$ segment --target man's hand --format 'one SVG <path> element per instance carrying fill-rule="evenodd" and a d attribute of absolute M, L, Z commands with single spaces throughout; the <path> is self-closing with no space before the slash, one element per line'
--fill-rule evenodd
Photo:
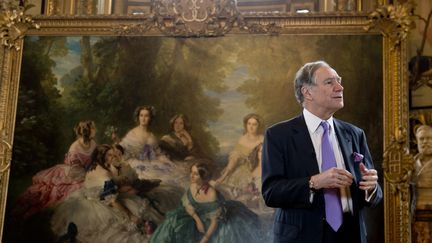
<path fill-rule="evenodd" d="M 312 176 L 311 179 L 314 185 L 315 190 L 316 189 L 329 188 L 342 188 L 347 187 L 351 185 L 353 181 L 353 177 L 351 173 L 344 169 L 334 167 L 332 168 L 327 170 L 319 174 Z"/>
<path fill-rule="evenodd" d="M 377 171 L 374 169 L 367 169 L 365 165 L 362 163 L 361 162 L 359 166 L 362 177 L 362 181 L 360 182 L 359 187 L 362 190 L 366 190 L 370 192 L 374 190 L 377 184 L 378 178 Z"/>

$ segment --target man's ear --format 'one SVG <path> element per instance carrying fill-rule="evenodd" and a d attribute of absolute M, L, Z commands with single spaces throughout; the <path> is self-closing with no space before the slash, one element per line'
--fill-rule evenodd
<path fill-rule="evenodd" d="M 310 87 L 306 86 L 302 86 L 301 91 L 304 97 L 304 99 L 310 100 L 311 98 Z"/>

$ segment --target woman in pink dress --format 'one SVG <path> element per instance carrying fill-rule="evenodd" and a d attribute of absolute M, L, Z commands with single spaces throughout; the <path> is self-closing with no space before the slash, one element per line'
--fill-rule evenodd
<path fill-rule="evenodd" d="M 73 142 L 65 156 L 64 163 L 56 165 L 52 167 L 39 172 L 32 178 L 32 185 L 18 198 L 17 203 L 13 211 L 13 215 L 18 218 L 26 218 L 43 209 L 59 202 L 66 198 L 67 196 L 81 187 L 86 175 L 86 167 L 91 163 L 91 155 L 97 145 L 94 139 L 96 132 L 96 128 L 93 121 L 82 121 L 77 124 L 74 129 L 77 139 Z"/>

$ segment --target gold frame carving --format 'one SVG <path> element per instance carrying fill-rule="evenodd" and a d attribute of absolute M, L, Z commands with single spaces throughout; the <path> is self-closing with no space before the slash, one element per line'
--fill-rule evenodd
<path fill-rule="evenodd" d="M 384 132 L 383 137 L 384 157 L 384 200 L 385 242 L 392 243 L 401 242 L 411 242 L 411 231 L 409 182 L 414 157 L 409 153 L 409 131 L 407 54 L 406 34 L 411 26 L 410 6 L 396 3 L 396 6 L 385 5 L 369 16 L 363 13 L 315 14 L 296 15 L 281 13 L 273 13 L 241 14 L 229 5 L 232 12 L 213 16 L 213 23 L 228 27 L 218 32 L 213 31 L 206 25 L 192 25 L 185 27 L 184 23 L 176 24 L 172 15 L 167 15 L 162 11 L 139 17 L 129 16 L 38 16 L 26 18 L 28 26 L 14 41 L 13 48 L 7 45 L 0 46 L 0 216 L 0 238 L 3 234 L 3 226 L 8 185 L 18 93 L 23 41 L 22 37 L 26 35 L 51 36 L 96 35 L 108 36 L 117 35 L 174 36 L 208 36 L 256 33 L 276 35 L 293 34 L 317 34 L 332 35 L 351 34 L 356 35 L 383 34 L 383 116 Z M 48 1 L 49 14 L 55 13 L 55 1 Z M 391 11 L 396 11 L 399 15 L 395 18 Z M 409 8 L 404 12 L 399 8 Z M 196 21 L 205 21 L 196 17 Z M 41 27 L 36 30 L 36 24 Z M 167 32 L 166 26 L 171 26 Z M 2 36 L 1 41 L 6 40 Z"/>
<path fill-rule="evenodd" d="M 385 242 L 412 242 L 411 228 L 410 201 L 411 201 L 410 188 L 411 173 L 413 169 L 414 161 L 413 155 L 409 152 L 409 112 L 408 95 L 407 93 L 409 88 L 407 68 L 407 45 L 406 40 L 408 33 L 414 26 L 413 16 L 412 16 L 415 4 L 411 1 L 407 1 L 403 3 L 397 3 L 393 5 L 385 5 L 381 6 L 371 13 L 369 17 L 369 25 L 365 29 L 375 28 L 380 30 L 384 37 L 384 142 L 384 161 L 383 165 L 384 179 L 384 204 Z"/>

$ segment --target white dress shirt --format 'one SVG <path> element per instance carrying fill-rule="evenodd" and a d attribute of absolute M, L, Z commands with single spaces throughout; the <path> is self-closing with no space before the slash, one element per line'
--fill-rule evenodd
<path fill-rule="evenodd" d="M 320 172 L 322 172 L 321 166 L 322 164 L 322 156 L 321 149 L 322 137 L 324 130 L 322 126 L 320 125 L 323 120 L 310 112 L 307 109 L 303 109 L 303 114 L 314 148 L 318 165 Z M 330 142 L 333 148 L 334 154 L 336 160 L 337 168 L 346 169 L 344 161 L 340 147 L 335 133 L 334 126 L 333 117 L 330 117 L 327 121 L 329 125 Z M 341 201 L 343 212 L 353 212 L 352 201 L 349 188 L 347 187 L 340 190 Z"/>

